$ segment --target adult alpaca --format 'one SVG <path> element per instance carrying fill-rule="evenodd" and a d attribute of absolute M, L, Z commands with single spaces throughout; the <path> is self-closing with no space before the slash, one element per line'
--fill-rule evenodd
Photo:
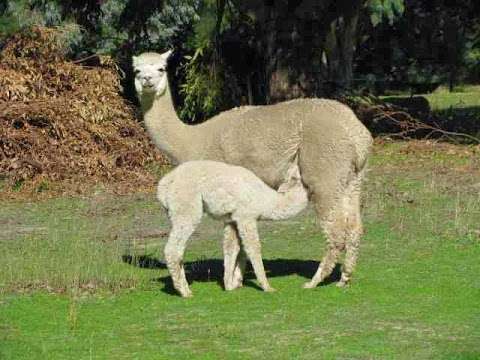
<path fill-rule="evenodd" d="M 362 226 L 360 211 L 360 200 L 361 184 L 372 139 L 371 135 L 350 109 L 337 101 L 324 99 L 299 99 L 266 106 L 247 106 L 226 111 L 201 124 L 193 126 L 184 124 L 177 116 L 172 100 L 166 70 L 169 51 L 163 54 L 145 53 L 133 58 L 136 90 L 141 104 L 147 130 L 157 146 L 175 162 L 182 163 L 191 160 L 213 160 L 246 167 L 274 189 L 278 188 L 297 152 L 302 181 L 307 188 L 314 205 L 321 226 L 327 238 L 327 251 L 314 276 L 304 287 L 311 288 L 316 286 L 331 273 L 341 251 L 346 250 L 345 260 L 339 285 L 345 285 L 350 279 L 356 262 Z M 238 285 L 243 281 L 244 255 L 235 270 Z M 239 244 L 235 228 L 231 226 L 225 230 L 225 237 Z"/>

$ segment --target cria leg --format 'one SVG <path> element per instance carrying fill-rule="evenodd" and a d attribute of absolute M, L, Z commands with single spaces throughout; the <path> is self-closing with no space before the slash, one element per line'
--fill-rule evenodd
<path fill-rule="evenodd" d="M 245 272 L 247 256 L 243 247 L 241 245 L 240 250 L 240 252 L 238 253 L 235 265 L 233 276 L 233 281 L 232 283 L 235 288 L 238 288 L 243 286 L 243 280 Z"/>
<path fill-rule="evenodd" d="M 183 265 L 183 257 L 187 242 L 196 227 L 190 223 L 175 222 L 173 225 L 166 245 L 164 250 L 166 263 L 172 279 L 174 288 L 179 292 L 182 297 L 188 297 L 192 296 L 192 293 L 187 282 Z"/>
<path fill-rule="evenodd" d="M 240 284 L 238 284 L 235 272 L 237 268 L 237 259 L 241 250 L 241 246 L 240 242 L 235 225 L 232 223 L 226 223 L 224 230 L 223 248 L 224 254 L 224 284 L 225 290 L 233 290 L 241 285 L 242 279 L 240 280 Z"/>
<path fill-rule="evenodd" d="M 268 282 L 265 272 L 261 255 L 261 246 L 258 234 L 256 222 L 255 220 L 239 220 L 237 223 L 238 232 L 247 255 L 251 263 L 258 281 L 263 290 L 267 292 L 275 291 Z"/>
<path fill-rule="evenodd" d="M 180 293 L 182 297 L 190 297 L 192 294 L 187 282 L 183 265 L 183 258 L 187 242 L 195 229 L 200 222 L 203 212 L 203 205 L 200 197 L 189 197 L 185 196 L 185 201 L 169 204 L 171 205 L 168 209 L 169 216 L 172 226 L 167 243 L 164 250 L 165 258 L 173 283 L 175 289 Z"/>

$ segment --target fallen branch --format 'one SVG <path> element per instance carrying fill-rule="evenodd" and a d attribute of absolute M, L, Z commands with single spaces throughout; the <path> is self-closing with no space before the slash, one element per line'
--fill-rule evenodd
<path fill-rule="evenodd" d="M 32 166 L 37 169 L 37 170 L 39 173 L 43 172 L 43 165 L 39 162 L 33 159 L 30 159 L 26 158 L 22 160 L 22 162 Z"/>
<path fill-rule="evenodd" d="M 437 125 L 429 125 L 413 117 L 405 111 L 385 111 L 379 106 L 377 106 L 373 109 L 380 112 L 374 116 L 374 121 L 381 121 L 386 118 L 401 129 L 403 130 L 395 133 L 381 134 L 385 136 L 390 136 L 407 137 L 407 135 L 423 130 L 429 132 L 424 138 L 429 138 L 435 134 L 440 134 L 444 137 L 446 137 L 454 141 L 459 137 L 467 139 L 480 145 L 480 139 L 474 136 L 465 133 L 450 131 L 442 129 Z M 402 121 L 401 118 L 407 119 Z"/>

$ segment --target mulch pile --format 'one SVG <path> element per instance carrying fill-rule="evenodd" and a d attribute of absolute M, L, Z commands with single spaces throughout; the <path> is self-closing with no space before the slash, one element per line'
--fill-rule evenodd
<path fill-rule="evenodd" d="M 151 187 L 156 179 L 144 168 L 149 164 L 166 164 L 166 160 L 150 142 L 146 133 L 139 123 L 133 106 L 120 96 L 120 74 L 115 64 L 109 57 L 99 57 L 100 66 L 90 67 L 66 60 L 63 33 L 57 29 L 36 27 L 27 31 L 16 34 L 7 41 L 0 54 L 0 179 L 4 182 L 3 191 L 32 192 L 54 186 L 64 192 L 88 192 L 93 184 L 102 183 L 121 193 Z"/>

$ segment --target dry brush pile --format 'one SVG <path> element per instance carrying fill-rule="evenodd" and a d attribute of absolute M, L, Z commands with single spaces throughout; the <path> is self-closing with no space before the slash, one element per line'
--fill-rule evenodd
<path fill-rule="evenodd" d="M 38 27 L 15 35 L 8 39 L 0 54 L 0 178 L 4 183 L 4 193 L 14 188 L 28 194 L 46 184 L 53 184 L 63 191 L 86 192 L 94 183 L 102 183 L 121 193 L 152 186 L 155 179 L 144 167 L 150 163 L 165 164 L 165 160 L 150 142 L 144 130 L 137 120 L 134 108 L 120 96 L 120 76 L 114 63 L 109 57 L 99 57 L 100 66 L 90 67 L 67 61 L 62 31 Z"/>

